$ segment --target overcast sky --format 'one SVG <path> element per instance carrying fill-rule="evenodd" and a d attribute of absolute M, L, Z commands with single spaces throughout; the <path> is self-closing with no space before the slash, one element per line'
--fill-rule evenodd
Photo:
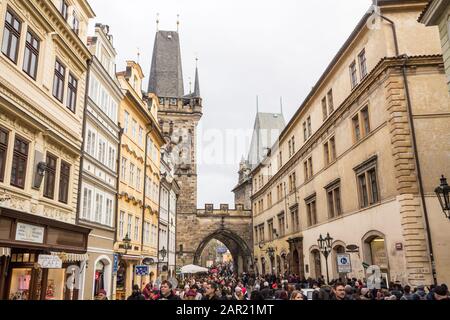
<path fill-rule="evenodd" d="M 204 100 L 204 115 L 200 124 L 199 151 L 198 206 L 203 209 L 205 203 L 214 203 L 217 207 L 221 203 L 234 204 L 234 197 L 231 191 L 236 184 L 239 161 L 243 155 L 248 153 L 248 137 L 241 135 L 244 142 L 235 147 L 225 143 L 223 152 L 228 159 L 224 162 L 222 154 L 217 153 L 216 164 L 202 161 L 204 149 L 221 144 L 211 139 L 211 132 L 224 132 L 236 129 L 248 130 L 253 128 L 256 110 L 256 96 L 259 95 L 259 109 L 263 112 L 280 112 L 280 96 L 283 100 L 285 118 L 288 122 L 332 59 L 371 4 L 372 0 L 324 0 L 320 1 L 288 0 L 276 1 L 268 0 L 89 0 L 97 16 L 93 23 L 102 23 L 110 25 L 115 47 L 118 53 L 117 71 L 123 70 L 126 60 L 136 60 L 139 47 L 140 61 L 147 78 L 149 74 L 156 24 L 156 14 L 160 13 L 160 30 L 176 30 L 177 14 L 180 14 L 180 31 L 185 90 L 189 91 L 189 77 L 194 78 L 195 58 L 198 54 L 201 92 Z M 148 77 L 142 87 L 147 88 Z"/>

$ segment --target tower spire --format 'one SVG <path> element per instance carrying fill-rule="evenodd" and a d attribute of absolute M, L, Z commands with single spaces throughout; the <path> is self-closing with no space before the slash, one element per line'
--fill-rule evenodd
<path fill-rule="evenodd" d="M 256 103 L 257 113 L 259 113 L 259 97 L 257 94 L 256 99 Z"/>
<path fill-rule="evenodd" d="M 196 97 L 200 97 L 200 86 L 199 82 L 198 65 L 198 57 L 196 57 L 196 70 L 195 79 L 194 92 L 194 96 Z"/>
<path fill-rule="evenodd" d="M 283 115 L 283 98 L 281 95 L 280 100 L 280 114 Z"/>

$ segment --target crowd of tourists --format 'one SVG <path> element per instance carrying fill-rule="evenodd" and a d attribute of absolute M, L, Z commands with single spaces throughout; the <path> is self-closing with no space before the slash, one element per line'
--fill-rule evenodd
<path fill-rule="evenodd" d="M 239 276 L 232 272 L 232 265 L 220 265 L 212 268 L 209 274 L 192 276 L 163 281 L 157 284 L 149 283 L 141 290 L 138 285 L 134 285 L 133 292 L 127 300 L 226 300 L 231 301 L 250 300 L 254 301 L 263 300 L 369 300 L 450 300 L 449 288 L 445 284 L 430 287 L 420 286 L 413 288 L 411 286 L 398 283 L 382 283 L 378 289 L 370 288 L 365 281 L 356 279 L 342 279 L 334 280 L 327 284 L 323 276 L 318 279 L 302 279 L 295 275 L 277 276 L 273 275 L 259 276 L 245 273 Z"/>

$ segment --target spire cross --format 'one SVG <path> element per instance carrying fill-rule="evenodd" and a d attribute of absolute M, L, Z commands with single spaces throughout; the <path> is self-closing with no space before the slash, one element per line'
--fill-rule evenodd
<path fill-rule="evenodd" d="M 177 14 L 177 32 L 179 32 L 180 20 L 180 14 Z"/>

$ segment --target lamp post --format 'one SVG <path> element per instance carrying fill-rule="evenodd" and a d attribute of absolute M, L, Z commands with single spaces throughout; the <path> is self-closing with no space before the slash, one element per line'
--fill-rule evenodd
<path fill-rule="evenodd" d="M 124 255 L 126 255 L 128 252 L 128 250 L 132 249 L 131 240 L 128 234 L 126 234 L 125 238 L 122 240 L 123 244 L 123 249 L 125 249 L 125 251 Z"/>
<path fill-rule="evenodd" d="M 163 247 L 159 252 L 160 255 L 162 259 L 164 265 L 165 256 L 166 257 L 167 255 L 167 251 L 164 246 Z"/>
<path fill-rule="evenodd" d="M 332 247 L 333 237 L 332 239 L 329 233 L 327 233 L 327 237 L 325 239 L 321 234 L 320 237 L 318 240 L 318 244 L 322 254 L 324 255 L 326 262 L 327 282 L 328 285 L 329 283 L 329 273 L 328 262 L 328 258 L 331 253 L 332 249 Z"/>
<path fill-rule="evenodd" d="M 450 186 L 448 185 L 447 180 L 444 175 L 442 175 L 441 180 L 441 185 L 435 189 L 435 192 L 438 198 L 441 205 L 443 211 L 447 219 L 450 219 L 450 201 L 449 197 L 450 193 Z"/>

